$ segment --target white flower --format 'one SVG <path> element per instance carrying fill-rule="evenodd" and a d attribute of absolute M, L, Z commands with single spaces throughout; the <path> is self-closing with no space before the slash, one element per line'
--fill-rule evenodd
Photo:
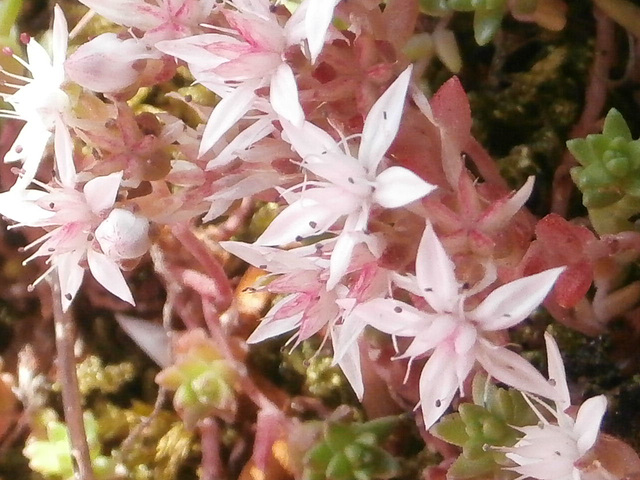
<path fill-rule="evenodd" d="M 147 252 L 150 246 L 149 231 L 149 221 L 145 218 L 135 214 L 128 210 L 120 208 L 114 208 L 105 220 L 101 222 L 95 231 L 95 237 L 104 253 L 111 258 L 115 260 L 122 260 L 139 258 Z"/>
<path fill-rule="evenodd" d="M 94 239 L 95 230 L 109 210 L 113 207 L 122 178 L 122 171 L 88 181 L 80 192 L 76 187 L 76 175 L 73 163 L 71 141 L 58 138 L 63 134 L 56 130 L 56 155 L 61 177 L 59 186 L 39 185 L 45 190 L 28 189 L 11 191 L 0 194 L 0 213 L 22 226 L 41 227 L 47 229 L 47 233 L 29 245 L 24 250 L 39 247 L 23 264 L 37 257 L 47 257 L 48 269 L 32 284 L 35 285 L 55 270 L 59 278 L 63 309 L 66 311 L 80 287 L 86 269 L 80 264 L 86 261 L 91 273 L 97 281 L 109 291 L 123 300 L 134 304 L 133 298 L 118 264 L 117 260 L 100 251 Z"/>
<path fill-rule="evenodd" d="M 535 426 L 515 427 L 525 435 L 512 447 L 504 448 L 507 457 L 519 466 L 509 468 L 520 474 L 520 479 L 529 478 L 541 480 L 580 480 L 583 476 L 575 464 L 596 442 L 602 418 L 606 411 L 607 403 L 606 397 L 602 395 L 590 398 L 580 406 L 575 420 L 565 412 L 571 406 L 564 367 L 557 344 L 549 333 L 545 333 L 548 360 L 549 376 L 556 391 L 557 397 L 554 410 L 540 401 L 545 410 L 552 413 L 555 420 L 553 424 L 535 406 L 531 405 L 541 422 Z"/>
<path fill-rule="evenodd" d="M 354 247 L 362 241 L 363 233 L 366 229 L 372 207 L 376 205 L 386 208 L 398 208 L 423 197 L 435 188 L 404 167 L 394 166 L 379 171 L 384 156 L 394 139 L 399 128 L 412 68 L 408 67 L 374 104 L 365 121 L 357 158 L 343 152 L 335 141 L 325 132 L 307 121 L 301 129 L 283 121 L 283 127 L 290 143 L 303 159 L 303 167 L 324 180 L 304 182 L 296 188 L 301 192 L 287 193 L 286 198 L 290 205 L 279 214 L 256 242 L 265 245 L 282 245 L 301 238 L 329 232 L 337 221 L 344 218 L 344 224 L 335 244 L 331 258 L 330 276 L 327 287 L 332 288 L 340 279 L 348 267 Z"/>
<path fill-rule="evenodd" d="M 21 85 L 11 85 L 18 90 L 12 94 L 1 94 L 2 98 L 13 107 L 13 111 L 0 111 L 3 117 L 20 119 L 26 122 L 16 140 L 4 159 L 5 162 L 23 161 L 23 173 L 14 186 L 15 190 L 27 188 L 35 176 L 46 146 L 54 130 L 58 129 L 63 130 L 65 135 L 70 136 L 62 119 L 69 105 L 68 97 L 61 87 L 65 77 L 63 64 L 66 56 L 68 35 L 66 19 L 60 7 L 56 5 L 54 12 L 54 18 L 52 38 L 52 58 L 39 43 L 31 38 L 27 46 L 28 62 L 14 56 L 31 74 L 32 78 L 6 73 L 5 74 L 25 83 Z"/>
<path fill-rule="evenodd" d="M 549 398 L 556 397 L 556 391 L 535 368 L 517 354 L 491 341 L 492 332 L 506 329 L 521 322 L 543 301 L 564 268 L 555 268 L 505 284 L 490 293 L 477 307 L 470 311 L 464 309 L 467 293 L 456 279 L 454 266 L 429 223 L 426 228 L 418 250 L 415 279 L 398 278 L 399 286 L 426 300 L 433 312 L 427 313 L 405 303 L 392 299 L 375 299 L 355 307 L 351 315 L 383 332 L 396 336 L 413 337 L 413 341 L 399 358 L 415 359 L 430 353 L 430 357 L 423 369 L 420 379 L 420 401 L 426 429 L 430 428 L 445 411 L 477 360 L 492 377 L 508 385 Z"/>

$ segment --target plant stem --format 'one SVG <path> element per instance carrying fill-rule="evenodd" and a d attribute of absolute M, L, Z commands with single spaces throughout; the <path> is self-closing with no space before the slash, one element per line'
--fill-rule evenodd
<path fill-rule="evenodd" d="M 56 360 L 61 387 L 64 416 L 70 438 L 72 457 L 76 480 L 95 480 L 83 418 L 83 413 L 76 368 L 76 360 L 74 350 L 74 344 L 75 336 L 73 320 L 70 311 L 63 312 L 60 294 L 60 287 L 57 278 L 51 281 L 52 299 L 54 318 L 57 356 Z"/>

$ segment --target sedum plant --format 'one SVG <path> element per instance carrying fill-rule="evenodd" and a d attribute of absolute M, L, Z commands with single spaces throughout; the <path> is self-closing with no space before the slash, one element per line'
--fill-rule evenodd
<path fill-rule="evenodd" d="M 632 217 L 640 212 L 640 139 L 633 140 L 631 132 L 621 113 L 612 108 L 606 116 L 602 133 L 589 135 L 585 138 L 572 139 L 567 142 L 568 148 L 581 165 L 571 170 L 571 176 L 583 195 L 583 203 L 588 210 L 591 221 L 596 231 L 601 234 L 637 229 L 632 222 Z"/>
<path fill-rule="evenodd" d="M 465 479 L 499 474 L 502 468 L 510 463 L 504 453 L 498 447 L 508 447 L 514 445 L 522 435 L 515 427 L 535 424 L 537 419 L 520 392 L 516 390 L 499 388 L 488 382 L 486 376 L 479 374 L 473 380 L 473 403 L 464 403 L 459 406 L 458 412 L 444 416 L 441 421 L 431 429 L 431 433 L 443 440 L 462 448 L 462 452 L 449 470 L 448 479 Z"/>
<path fill-rule="evenodd" d="M 398 424 L 398 417 L 384 417 L 364 423 L 327 423 L 323 425 L 322 436 L 319 441 L 304 457 L 303 480 L 368 480 L 393 478 L 400 473 L 400 463 L 381 446 Z"/>

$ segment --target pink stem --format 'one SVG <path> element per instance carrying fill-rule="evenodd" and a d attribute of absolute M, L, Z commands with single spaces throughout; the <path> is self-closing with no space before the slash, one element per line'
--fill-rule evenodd
<path fill-rule="evenodd" d="M 599 9 L 594 7 L 594 15 L 596 22 L 596 38 L 594 58 L 589 77 L 589 82 L 585 94 L 585 105 L 579 121 L 572 129 L 569 135 L 570 138 L 580 138 L 596 131 L 596 126 L 607 99 L 609 74 L 613 62 L 614 44 L 614 25 L 610 18 Z M 566 217 L 570 197 L 574 187 L 572 180 L 569 173 L 571 168 L 578 163 L 568 149 L 564 154 L 561 163 L 554 174 L 552 201 L 552 212 Z"/>
<path fill-rule="evenodd" d="M 206 418 L 198 424 L 201 438 L 202 454 L 202 480 L 217 480 L 224 477 L 224 466 L 221 459 L 220 442 L 221 438 L 219 426 L 214 418 Z"/>
<path fill-rule="evenodd" d="M 60 289 L 57 279 L 51 281 L 51 288 L 55 330 L 57 356 L 56 359 L 61 387 L 64 418 L 68 429 L 71 446 L 71 452 L 76 478 L 80 480 L 95 480 L 84 423 L 82 405 L 78 382 L 74 349 L 74 326 L 70 311 L 63 312 Z"/>
<path fill-rule="evenodd" d="M 220 262 L 216 259 L 202 242 L 193 234 L 188 224 L 178 224 L 173 227 L 172 231 L 176 238 L 181 241 L 184 247 L 193 255 L 203 268 L 215 286 L 219 296 L 216 300 L 216 305 L 220 310 L 224 310 L 230 306 L 233 298 L 233 291 L 226 274 Z"/>

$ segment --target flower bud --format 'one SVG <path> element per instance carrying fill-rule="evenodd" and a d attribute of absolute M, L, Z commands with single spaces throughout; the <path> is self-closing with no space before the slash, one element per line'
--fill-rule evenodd
<path fill-rule="evenodd" d="M 144 255 L 150 246 L 150 242 L 148 234 L 149 230 L 149 223 L 147 219 L 137 215 L 128 210 L 118 208 L 114 208 L 110 213 L 106 219 L 99 225 L 95 232 L 95 237 L 104 253 L 111 258 L 115 260 L 119 260 L 134 259 Z"/>

